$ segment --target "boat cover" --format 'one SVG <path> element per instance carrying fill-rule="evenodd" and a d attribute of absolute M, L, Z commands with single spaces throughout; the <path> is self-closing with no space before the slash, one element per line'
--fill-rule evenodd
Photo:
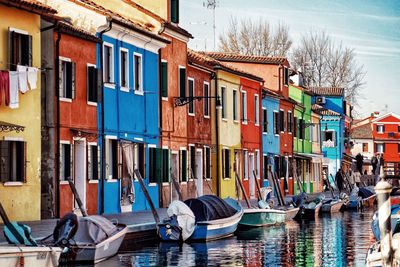
<path fill-rule="evenodd" d="M 73 238 L 78 245 L 85 244 L 91 245 L 95 245 L 103 241 L 114 234 L 118 231 L 117 227 L 112 222 L 105 218 L 101 216 L 97 215 L 91 215 L 93 216 L 81 217 L 79 219 L 77 232 Z"/>
<path fill-rule="evenodd" d="M 182 229 L 181 233 L 183 241 L 184 241 L 190 237 L 193 233 L 195 228 L 195 216 L 192 211 L 184 202 L 176 200 L 172 202 L 167 210 L 168 217 L 170 217 L 170 218 L 174 215 L 176 215 L 178 224 Z"/>
<path fill-rule="evenodd" d="M 363 198 L 364 199 L 369 197 L 373 195 L 373 194 L 374 193 L 369 190 L 365 188 L 359 188 L 358 195 L 359 196 Z"/>
<path fill-rule="evenodd" d="M 209 221 L 216 220 L 233 216 L 237 211 L 222 199 L 216 196 L 212 195 L 206 195 L 193 199 L 189 199 L 185 201 L 185 204 L 188 205 L 193 212 L 195 216 L 196 222 L 203 221 Z"/>

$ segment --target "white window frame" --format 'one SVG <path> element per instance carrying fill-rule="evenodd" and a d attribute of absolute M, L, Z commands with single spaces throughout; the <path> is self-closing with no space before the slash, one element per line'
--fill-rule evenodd
<path fill-rule="evenodd" d="M 88 177 L 89 183 L 98 183 L 98 182 L 100 179 L 100 171 L 98 174 L 98 179 L 89 179 L 90 169 L 89 163 L 89 159 L 91 155 L 91 146 L 95 146 L 97 147 L 98 157 L 98 166 L 100 163 L 100 157 L 99 159 L 100 151 L 100 147 L 99 147 L 97 142 L 87 142 L 87 167 Z M 93 163 L 91 162 L 90 162 L 91 165 Z"/>
<path fill-rule="evenodd" d="M 163 63 L 167 63 L 167 69 L 168 67 L 168 61 L 164 59 L 161 59 L 162 64 Z M 162 101 L 168 101 L 168 97 L 163 97 L 162 95 Z M 167 74 L 167 81 L 168 79 L 168 72 Z M 168 85 L 168 80 L 167 83 Z M 161 66 L 160 67 L 161 69 Z"/>
<path fill-rule="evenodd" d="M 247 149 L 243 149 L 243 178 L 244 180 L 248 180 L 249 178 L 249 153 Z"/>
<path fill-rule="evenodd" d="M 129 83 L 130 81 L 129 76 L 130 72 L 129 67 L 130 60 L 129 59 L 129 51 L 127 48 L 121 47 L 120 46 L 119 53 L 119 67 L 120 65 L 119 78 L 120 90 L 124 92 L 129 92 L 129 87 L 130 89 Z M 125 73 L 127 86 L 122 86 L 122 53 L 126 53 L 126 63 L 125 61 L 126 66 Z"/>
<path fill-rule="evenodd" d="M 140 95 L 144 95 L 143 76 L 143 58 L 142 54 L 135 52 L 133 54 L 133 87 L 135 94 Z M 136 84 L 136 79 L 135 75 L 136 67 L 136 62 L 135 58 L 136 56 L 140 57 L 140 63 L 141 61 L 140 68 L 140 77 L 139 90 L 136 90 L 135 86 Z"/>
<path fill-rule="evenodd" d="M 203 104 L 203 112 L 204 118 L 205 118 L 209 119 L 210 117 L 210 98 L 204 98 L 203 101 L 204 101 Z M 210 86 L 209 82 L 205 81 L 203 83 L 203 94 L 204 96 L 205 89 L 205 85 L 207 85 L 208 91 L 207 96 L 210 97 Z M 209 115 L 206 115 L 205 110 L 205 105 L 206 101 L 208 103 L 208 107 L 207 114 Z"/>
<path fill-rule="evenodd" d="M 88 100 L 89 97 L 88 96 L 89 92 L 87 90 L 86 94 L 87 104 L 91 106 L 97 106 L 97 102 L 92 102 Z M 95 67 L 97 70 L 97 68 L 96 64 L 88 63 L 87 64 L 87 68 L 86 66 L 87 72 L 86 78 L 87 80 L 87 85 L 88 83 L 88 68 L 91 67 Z M 87 88 L 88 90 L 88 85 Z"/>
<path fill-rule="evenodd" d="M 144 153 L 148 154 L 147 153 L 151 154 L 149 152 L 150 148 L 157 148 L 157 145 L 155 144 L 146 144 L 147 146 L 147 151 Z M 148 186 L 155 187 L 153 186 L 157 186 L 157 183 L 151 183 L 149 182 Z M 134 182 L 140 182 L 136 179 L 134 179 Z M 148 177 L 150 177 L 149 175 Z"/>
<path fill-rule="evenodd" d="M 376 143 L 376 151 L 377 149 L 376 153 L 384 153 L 384 143 Z M 382 149 L 382 151 L 381 151 L 378 149 L 379 145 Z"/>
<path fill-rule="evenodd" d="M 59 95 L 59 100 L 63 102 L 67 102 L 71 103 L 72 102 L 72 98 L 68 98 L 60 96 Z M 59 56 L 59 61 L 64 62 L 72 62 L 71 58 L 63 57 L 64 56 Z M 64 75 L 63 78 L 62 82 L 64 82 Z M 62 69 L 58 70 L 61 72 L 62 72 Z M 64 93 L 64 89 L 63 87 L 63 91 Z"/>
<path fill-rule="evenodd" d="M 267 113 L 267 119 L 266 117 L 267 121 L 267 124 L 268 122 L 268 111 L 266 107 L 262 107 L 262 127 L 261 131 L 262 129 L 262 134 L 266 135 L 267 133 L 268 135 L 268 124 L 267 125 L 267 129 L 265 130 L 267 130 L 265 133 L 264 128 L 264 122 L 265 124 L 264 117 L 264 109 Z"/>
<path fill-rule="evenodd" d="M 204 156 L 204 171 L 203 169 L 204 176 L 207 181 L 211 180 L 212 171 L 211 166 L 211 148 L 208 146 L 204 145 L 203 147 L 204 149 L 203 154 L 204 152 L 203 158 Z M 207 152 L 206 154 L 208 148 L 209 152 L 209 156 L 210 154 L 209 161 L 207 162 L 206 158 Z M 207 165 L 210 170 L 210 177 L 207 177 Z"/>
<path fill-rule="evenodd" d="M 105 138 L 105 146 L 106 144 L 105 151 L 105 163 L 107 168 L 107 163 L 109 166 L 109 170 L 105 172 L 107 179 L 106 177 L 107 182 L 114 182 L 118 181 L 118 177 L 116 178 L 112 177 L 112 166 L 109 165 L 110 158 L 109 158 L 111 154 L 112 154 L 110 150 L 111 146 L 111 140 L 118 140 L 118 137 L 116 136 L 107 135 Z M 110 176 L 110 171 L 111 173 L 111 179 Z M 109 157 L 107 157 L 107 153 L 108 155 Z"/>
<path fill-rule="evenodd" d="M 255 162 L 256 160 L 255 165 L 256 175 L 257 179 L 260 179 L 260 150 L 258 149 L 256 149 L 254 154 Z"/>
<path fill-rule="evenodd" d="M 59 175 L 60 175 L 59 179 L 59 183 L 62 184 L 68 184 L 68 181 L 67 181 L 64 176 L 64 180 L 62 180 L 62 176 L 63 170 L 62 165 L 64 164 L 63 162 L 64 158 L 62 154 L 62 145 L 70 145 L 71 147 L 71 142 L 67 140 L 60 140 L 60 146 L 59 148 L 60 152 L 60 157 L 59 161 L 61 161 L 57 164 L 60 164 L 60 170 Z M 70 172 L 72 177 L 72 171 L 73 173 L 72 166 Z M 73 152 L 71 148 L 73 147 L 70 148 L 70 153 L 72 154 Z"/>
<path fill-rule="evenodd" d="M 232 95 L 235 95 L 234 92 L 236 92 L 236 98 L 235 99 L 231 99 L 233 100 L 232 105 L 236 108 L 233 111 L 233 118 L 237 118 L 232 120 L 235 122 L 239 122 L 240 118 L 240 113 L 238 112 L 240 104 L 238 100 L 238 90 L 234 88 L 232 92 Z"/>
<path fill-rule="evenodd" d="M 188 103 L 188 115 L 191 116 L 195 116 L 195 100 L 194 97 L 192 101 Z M 188 92 L 187 97 L 191 97 L 189 95 L 190 85 L 189 87 L 189 82 L 192 81 L 193 83 L 193 88 L 192 97 L 196 96 L 195 95 L 195 82 L 194 78 L 190 77 L 187 77 L 187 88 Z M 193 112 L 190 112 L 190 107 L 191 103 L 193 106 Z"/>
<path fill-rule="evenodd" d="M 247 107 L 248 109 L 247 100 L 247 92 L 245 90 L 241 90 L 241 96 L 242 102 L 241 104 L 243 112 L 242 115 L 242 119 L 241 117 L 242 124 L 247 125 L 248 121 L 248 116 Z M 246 99 L 243 99 L 244 98 Z"/>
<path fill-rule="evenodd" d="M 106 82 L 104 82 L 104 86 L 111 89 L 115 89 L 115 81 L 114 72 L 115 68 L 114 51 L 114 46 L 112 43 L 104 42 L 103 43 L 103 56 L 102 54 L 103 64 L 105 61 L 104 49 L 107 45 L 107 47 L 111 48 L 110 70 L 110 80 L 112 81 Z M 105 69 L 103 65 L 103 80 L 105 81 Z"/>
<path fill-rule="evenodd" d="M 180 71 L 181 69 L 185 69 L 186 77 L 186 89 L 185 96 L 187 97 L 188 84 L 187 79 L 188 81 L 188 76 L 187 71 L 185 66 L 179 65 L 178 68 L 178 96 L 180 97 L 181 86 L 180 81 Z"/>
<path fill-rule="evenodd" d="M 222 120 L 227 121 L 227 106 L 228 108 L 227 101 L 227 87 L 223 85 L 222 84 L 220 88 L 221 92 L 221 99 L 222 105 L 221 116 Z"/>
<path fill-rule="evenodd" d="M 255 111 L 254 109 L 255 113 L 255 126 L 259 126 L 260 122 L 259 105 L 260 99 L 259 101 L 259 96 L 258 94 L 254 94 L 254 105 Z"/>
<path fill-rule="evenodd" d="M 286 114 L 286 120 L 287 118 L 286 125 L 286 130 L 290 136 L 291 134 L 292 136 L 294 128 L 293 125 L 294 121 L 294 117 L 292 111 L 290 110 L 288 110 Z M 291 120 L 290 123 L 290 132 L 289 129 L 288 125 L 289 121 L 289 113 L 290 115 Z"/>
<path fill-rule="evenodd" d="M 384 133 L 384 124 L 377 124 L 377 133 L 381 133 L 379 134 Z M 379 130 L 380 129 L 382 130 Z"/>

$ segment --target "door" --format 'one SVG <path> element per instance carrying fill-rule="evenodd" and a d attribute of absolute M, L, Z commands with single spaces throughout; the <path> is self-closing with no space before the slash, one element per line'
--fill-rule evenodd
<path fill-rule="evenodd" d="M 86 204 L 86 146 L 85 141 L 81 140 L 75 140 L 74 143 L 74 181 L 77 192 L 83 204 L 83 206 L 86 210 L 87 205 Z M 75 209 L 79 209 L 78 205 L 77 205 L 76 201 L 74 201 L 74 205 Z"/>
<path fill-rule="evenodd" d="M 238 174 L 239 176 L 241 172 L 240 171 L 240 152 L 236 150 L 234 151 L 234 155 L 235 157 L 234 158 L 235 162 L 234 160 L 234 165 L 235 175 Z"/>
<path fill-rule="evenodd" d="M 179 196 L 177 191 L 173 183 L 172 179 L 175 179 L 178 183 L 179 185 L 179 159 L 178 152 L 174 151 L 172 152 L 171 153 L 171 185 L 170 183 L 171 191 L 171 202 L 175 200 L 179 200 Z"/>
<path fill-rule="evenodd" d="M 249 184 L 250 198 L 254 199 L 255 197 L 255 180 L 256 178 L 254 176 L 254 155 L 255 154 L 251 153 L 249 155 Z"/>
<path fill-rule="evenodd" d="M 196 172 L 195 176 L 196 180 L 197 196 L 199 197 L 203 195 L 203 163 L 202 150 L 200 149 L 196 151 Z"/>

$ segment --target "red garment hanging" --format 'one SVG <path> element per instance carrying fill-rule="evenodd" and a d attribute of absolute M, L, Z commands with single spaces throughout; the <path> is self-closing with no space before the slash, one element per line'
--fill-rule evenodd
<path fill-rule="evenodd" d="M 4 95 L 5 105 L 8 106 L 9 106 L 10 100 L 9 81 L 9 72 L 7 71 L 0 71 L 0 106 L 2 103 L 2 95 Z"/>

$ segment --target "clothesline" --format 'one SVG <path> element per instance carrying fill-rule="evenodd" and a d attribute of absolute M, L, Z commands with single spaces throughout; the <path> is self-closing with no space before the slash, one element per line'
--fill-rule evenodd
<path fill-rule="evenodd" d="M 30 67 L 35 68 L 41 71 L 45 71 L 49 69 L 50 68 L 43 68 L 32 66 L 27 66 L 25 67 Z M 5 63 L 8 67 L 9 66 L 24 66 L 22 65 L 16 64 L 8 62 Z M 0 61 L 0 64 L 4 64 L 4 63 L 3 61 Z"/>

